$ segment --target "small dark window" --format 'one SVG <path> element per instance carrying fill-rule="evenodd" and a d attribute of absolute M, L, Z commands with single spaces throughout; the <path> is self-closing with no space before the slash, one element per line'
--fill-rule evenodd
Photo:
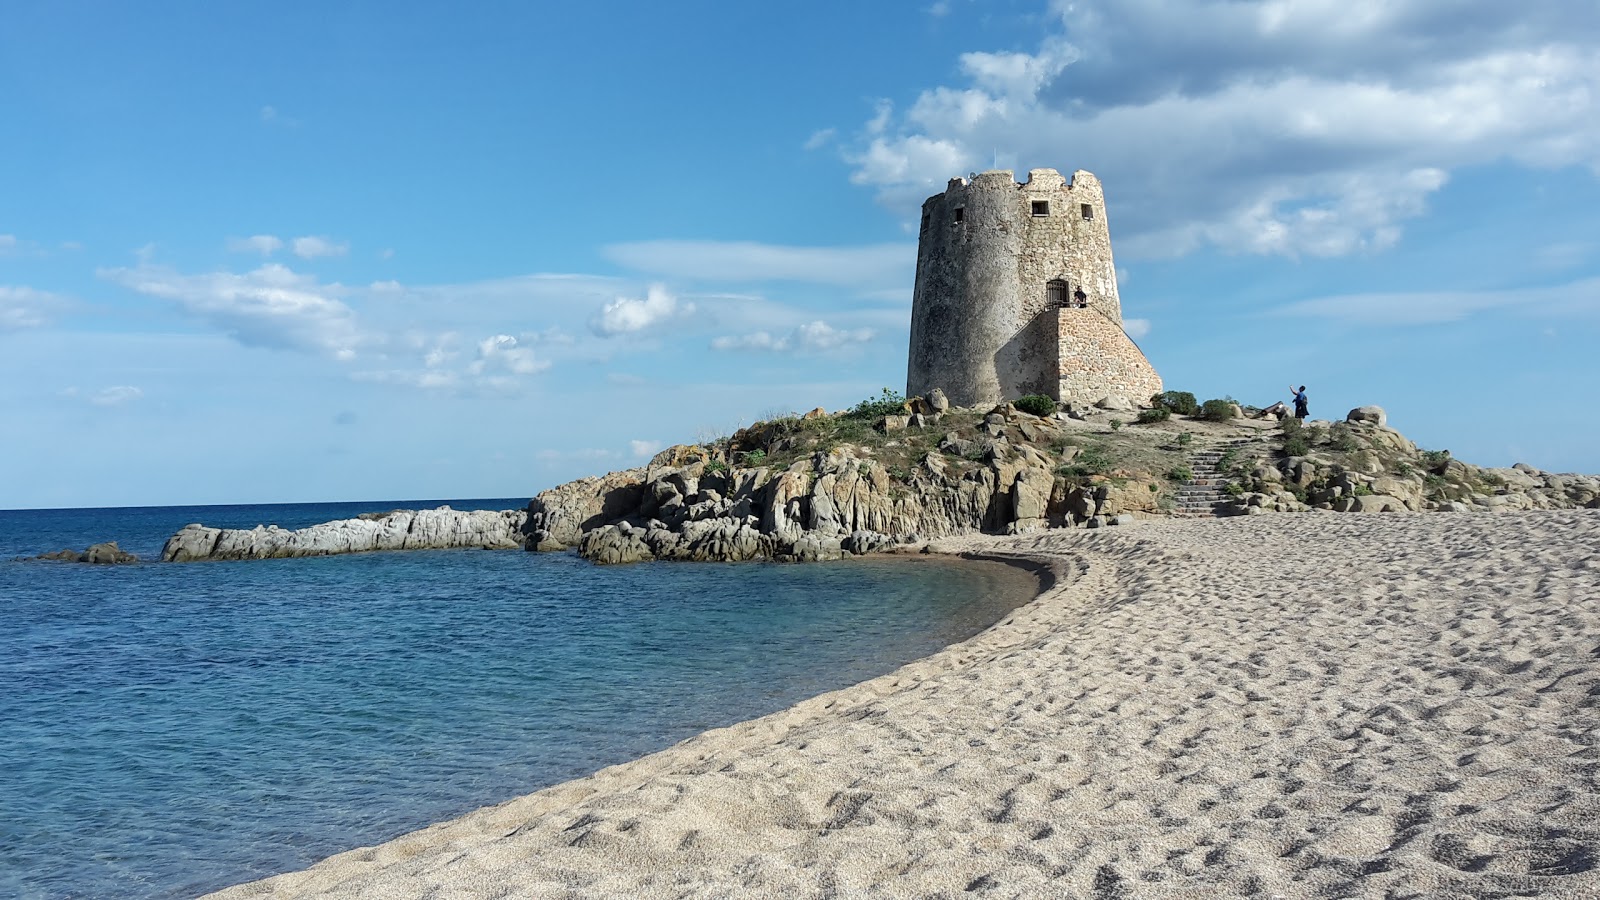
<path fill-rule="evenodd" d="M 1032 216 L 1037 217 L 1044 217 L 1049 215 L 1049 200 L 1035 200 L 1031 202 L 1031 208 Z"/>
<path fill-rule="evenodd" d="M 1051 308 L 1064 307 L 1068 306 L 1068 283 L 1063 280 L 1057 279 L 1047 282 L 1047 306 Z"/>
<path fill-rule="evenodd" d="M 1093 207 L 1089 204 L 1081 204 L 1081 215 L 1084 220 L 1091 220 L 1094 218 L 1093 213 Z"/>
<path fill-rule="evenodd" d="M 964 220 L 964 207 L 957 207 L 954 211 L 954 221 L 961 224 Z"/>

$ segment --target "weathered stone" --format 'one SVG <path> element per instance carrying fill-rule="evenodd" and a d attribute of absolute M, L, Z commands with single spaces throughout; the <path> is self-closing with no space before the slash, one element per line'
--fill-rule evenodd
<path fill-rule="evenodd" d="M 1126 526 L 1136 524 L 1138 520 L 1134 515 L 1124 513 L 1113 516 L 1109 519 L 1109 524 L 1116 526 Z"/>
<path fill-rule="evenodd" d="M 526 514 L 529 529 L 545 529 L 558 542 L 574 546 L 584 531 L 616 520 L 637 510 L 643 498 L 647 469 L 634 468 L 597 477 L 584 478 L 541 492 L 528 503 Z M 687 454 L 672 454 L 677 448 L 668 448 L 651 461 L 651 469 L 670 469 L 675 467 L 659 464 L 657 460 L 684 458 Z M 679 493 L 685 497 L 694 493 L 698 486 L 690 487 L 681 478 L 676 484 Z"/>
<path fill-rule="evenodd" d="M 895 538 L 877 532 L 862 530 L 857 530 L 842 540 L 841 546 L 844 551 L 856 555 L 865 555 L 871 553 L 881 552 L 896 545 Z"/>
<path fill-rule="evenodd" d="M 817 407 L 801 416 L 803 420 L 810 421 L 826 417 L 828 414 L 825 408 L 821 407 Z"/>
<path fill-rule="evenodd" d="M 1367 405 L 1350 410 L 1346 418 L 1346 422 L 1354 424 L 1371 424 L 1381 428 L 1386 426 L 1386 413 L 1382 407 L 1374 405 Z"/>
<path fill-rule="evenodd" d="M 626 530 L 616 525 L 607 525 L 588 531 L 581 537 L 578 547 L 580 555 L 596 564 L 607 565 L 634 563 L 654 558 L 649 546 L 643 541 L 644 531 L 635 532 L 632 528 Z"/>
<path fill-rule="evenodd" d="M 443 506 L 430 510 L 398 510 L 373 516 L 333 521 L 296 530 L 284 530 L 274 525 L 243 529 L 215 529 L 196 524 L 187 526 L 167 541 L 162 552 L 162 561 L 185 561 L 203 559 L 256 559 L 302 557 L 389 550 L 475 548 L 510 549 L 524 546 L 526 515 L 522 510 L 485 510 L 459 511 Z"/>
<path fill-rule="evenodd" d="M 933 412 L 942 414 L 950 408 L 950 402 L 944 391 L 941 388 L 935 387 L 926 394 L 926 398 L 930 407 Z"/>
<path fill-rule="evenodd" d="M 1132 411 L 1137 408 L 1127 397 L 1120 394 L 1108 394 L 1097 401 L 1094 406 L 1107 411 Z"/>
<path fill-rule="evenodd" d="M 911 417 L 902 415 L 890 415 L 884 417 L 878 426 L 881 431 L 888 432 L 904 430 L 907 426 Z"/>

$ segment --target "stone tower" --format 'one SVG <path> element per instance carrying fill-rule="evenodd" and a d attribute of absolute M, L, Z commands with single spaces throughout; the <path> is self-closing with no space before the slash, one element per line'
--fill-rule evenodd
<path fill-rule="evenodd" d="M 1162 390 L 1161 379 L 1123 328 L 1102 187 L 1093 174 L 1079 170 L 1069 183 L 1056 169 L 1031 169 L 1027 182 L 1018 184 L 1010 170 L 985 172 L 968 179 L 951 179 L 946 190 L 927 199 L 923 205 L 909 347 L 907 396 L 919 395 L 939 386 L 957 406 L 983 405 L 1031 394 L 1092 403 L 1114 394 L 1139 403 Z"/>

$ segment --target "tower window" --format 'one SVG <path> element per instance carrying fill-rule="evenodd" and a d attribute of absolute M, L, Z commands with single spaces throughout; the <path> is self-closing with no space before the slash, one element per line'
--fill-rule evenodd
<path fill-rule="evenodd" d="M 1049 215 L 1049 200 L 1035 200 L 1031 202 L 1031 214 L 1035 217 L 1044 217 Z"/>
<path fill-rule="evenodd" d="M 957 207 L 954 211 L 954 221 L 961 224 L 964 220 L 964 207 Z"/>
<path fill-rule="evenodd" d="M 1084 220 L 1091 220 L 1094 218 L 1093 211 L 1093 207 L 1089 204 L 1081 204 L 1081 215 Z"/>
<path fill-rule="evenodd" d="M 1068 285 L 1066 281 L 1059 279 L 1048 281 L 1046 286 L 1047 296 L 1047 308 L 1058 308 L 1068 306 Z"/>

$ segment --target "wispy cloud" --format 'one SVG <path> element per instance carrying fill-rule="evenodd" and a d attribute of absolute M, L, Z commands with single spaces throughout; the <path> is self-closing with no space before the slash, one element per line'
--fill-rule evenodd
<path fill-rule="evenodd" d="M 280 264 L 270 263 L 243 274 L 225 272 L 185 275 L 165 266 L 145 263 L 135 268 L 101 269 L 100 276 L 145 295 L 172 300 L 184 312 L 217 327 L 241 343 L 252 346 L 306 350 L 326 354 L 338 359 L 351 359 L 364 341 L 352 309 L 339 298 L 346 292 L 341 286 L 320 284 L 314 276 L 299 274 Z"/>
<path fill-rule="evenodd" d="M 711 348 L 724 351 L 735 350 L 812 353 L 824 352 L 872 340 L 876 333 L 871 329 L 839 329 L 819 320 L 803 324 L 784 334 L 775 335 L 767 331 L 759 331 L 743 335 L 717 337 L 711 341 Z"/>
<path fill-rule="evenodd" d="M 88 396 L 88 401 L 95 405 L 105 407 L 121 406 L 140 399 L 144 396 L 143 390 L 135 386 L 120 385 L 105 388 Z"/>
<path fill-rule="evenodd" d="M 830 127 L 814 131 L 804 143 L 803 148 L 808 151 L 817 150 L 833 142 L 837 135 L 837 129 Z"/>
<path fill-rule="evenodd" d="M 271 235 L 255 235 L 250 237 L 238 238 L 228 238 L 227 247 L 230 252 L 238 252 L 255 253 L 265 256 L 269 256 L 281 249 L 284 242 L 278 237 Z"/>
<path fill-rule="evenodd" d="M 1494 310 L 1509 309 L 1551 316 L 1600 316 L 1600 278 L 1589 278 L 1557 286 L 1496 291 L 1457 291 L 1353 294 L 1310 299 L 1291 303 L 1271 311 L 1272 315 L 1317 318 L 1354 325 L 1385 326 L 1427 325 L 1457 321 Z"/>
<path fill-rule="evenodd" d="M 285 115 L 277 107 L 270 105 L 263 105 L 258 112 L 258 118 L 265 126 L 284 128 L 296 128 L 300 126 L 299 120 Z"/>
<path fill-rule="evenodd" d="M 23 286 L 0 285 L 0 331 L 10 331 L 38 327 L 49 323 L 54 315 L 66 306 L 66 299 L 62 296 Z"/>
<path fill-rule="evenodd" d="M 324 236 L 304 236 L 295 238 L 291 242 L 291 250 L 295 255 L 307 260 L 325 257 L 342 256 L 346 255 L 350 249 L 347 242 L 336 241 Z"/>
<path fill-rule="evenodd" d="M 642 440 L 636 439 L 629 442 L 629 451 L 632 456 L 640 458 L 651 457 L 660 451 L 664 446 L 663 442 L 655 440 Z"/>
<path fill-rule="evenodd" d="M 788 281 L 857 287 L 862 290 L 895 286 L 910 282 L 915 270 L 916 244 L 884 244 L 838 247 L 802 247 L 742 242 L 659 240 L 609 245 L 603 253 L 614 262 L 639 271 L 676 278 L 716 282 Z"/>

